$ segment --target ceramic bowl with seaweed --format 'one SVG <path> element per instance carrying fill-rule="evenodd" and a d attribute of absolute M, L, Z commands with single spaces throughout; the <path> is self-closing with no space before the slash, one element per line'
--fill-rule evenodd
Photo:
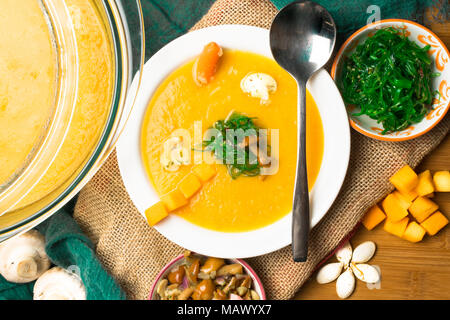
<path fill-rule="evenodd" d="M 423 135 L 439 123 L 444 117 L 449 108 L 450 98 L 450 65 L 449 52 L 444 43 L 431 31 L 415 22 L 399 19 L 389 19 L 370 24 L 360 29 L 347 39 L 340 49 L 333 63 L 331 74 L 342 94 L 350 120 L 351 126 L 360 133 L 375 139 L 387 141 L 404 141 Z"/>

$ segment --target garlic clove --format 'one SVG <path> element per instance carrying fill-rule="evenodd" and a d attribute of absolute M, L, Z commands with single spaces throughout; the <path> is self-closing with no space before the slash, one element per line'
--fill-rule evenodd
<path fill-rule="evenodd" d="M 370 241 L 367 241 L 362 243 L 356 247 L 353 253 L 352 262 L 357 263 L 364 263 L 370 260 L 373 256 L 375 252 L 376 248 L 376 246 L 374 242 Z"/>
<path fill-rule="evenodd" d="M 0 273 L 7 281 L 17 283 L 27 283 L 35 280 L 46 271 L 49 269 L 51 263 L 45 251 L 45 237 L 36 230 L 31 230 L 23 234 L 11 238 L 0 244 Z"/>
<path fill-rule="evenodd" d="M 348 267 L 349 264 L 352 258 L 352 248 L 350 243 L 348 241 L 345 245 L 336 252 L 336 256 L 339 262 L 343 263 L 345 268 Z"/>
<path fill-rule="evenodd" d="M 319 284 L 323 284 L 331 282 L 337 279 L 341 272 L 343 267 L 343 265 L 340 261 L 336 263 L 331 263 L 326 265 L 321 268 L 317 274 L 316 279 Z"/>
<path fill-rule="evenodd" d="M 349 297 L 353 292 L 355 288 L 355 279 L 353 275 L 352 271 L 349 267 L 347 270 L 338 277 L 336 284 L 336 290 L 337 294 L 340 298 L 345 299 Z"/>
<path fill-rule="evenodd" d="M 54 267 L 47 271 L 41 276 L 39 277 L 34 286 L 33 293 L 33 300 L 86 300 L 87 296 L 86 290 L 84 284 L 79 276 L 60 267 Z"/>
<path fill-rule="evenodd" d="M 352 263 L 350 267 L 354 274 L 358 279 L 367 283 L 377 283 L 380 279 L 380 275 L 377 270 L 377 269 L 370 265 L 366 264 L 356 264 Z"/>

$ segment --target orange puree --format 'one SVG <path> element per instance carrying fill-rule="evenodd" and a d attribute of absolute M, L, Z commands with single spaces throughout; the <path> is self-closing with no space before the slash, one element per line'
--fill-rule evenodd
<path fill-rule="evenodd" d="M 51 41 L 50 32 L 37 0 L 2 0 L 0 4 L 0 141 L 0 186 L 8 181 L 14 173 L 24 165 L 27 157 L 45 132 L 46 123 L 52 113 L 56 92 L 56 57 L 54 48 Z"/>
<path fill-rule="evenodd" d="M 108 115 L 111 103 L 112 87 L 113 62 L 110 41 L 105 27 L 93 2 L 85 0 L 65 0 L 73 21 L 76 35 L 79 60 L 79 77 L 78 96 L 73 117 L 66 139 L 53 163 L 43 178 L 17 206 L 19 208 L 32 203 L 46 196 L 70 178 L 91 154 L 100 137 Z M 44 22 L 40 21 L 35 0 L 2 0 L 0 7 L 0 15 L 3 15 L 4 3 L 11 3 L 11 14 L 17 14 L 34 10 L 37 11 L 29 16 L 36 20 L 11 18 L 11 23 L 21 21 L 25 28 L 22 36 L 29 37 L 29 46 L 33 49 L 36 45 L 36 54 L 30 55 L 30 48 L 17 48 L 15 53 L 20 57 L 26 53 L 31 56 L 17 63 L 28 78 L 26 71 L 31 75 L 37 74 L 37 80 L 14 79 L 15 83 L 14 87 L 26 93 L 22 100 L 28 102 L 19 107 L 27 109 L 17 114 L 16 118 L 23 117 L 23 122 L 17 130 L 23 137 L 24 141 L 16 145 L 26 145 L 32 142 L 33 128 L 41 126 L 42 120 L 31 120 L 41 115 L 42 111 L 49 106 L 53 93 L 52 85 L 55 80 L 53 76 L 53 69 L 54 61 L 50 51 L 49 36 L 44 27 Z M 0 139 L 0 155 L 4 155 L 3 135 Z M 5 44 L 1 37 L 6 37 L 7 32 L 0 34 L 0 46 Z M 0 106 L 0 126 L 2 134 L 4 128 L 1 124 L 2 118 L 2 112 Z M 11 73 L 1 71 L 0 80 Z M 0 26 L 0 30 L 11 29 L 10 24 L 7 29 Z M 2 46 L 0 56 L 4 54 Z M 1 16 L 0 23 L 5 21 Z M 15 103 L 16 108 L 21 104 Z M 2 162 L 0 157 L 0 171 Z M 9 41 L 14 43 L 14 38 Z M 38 87 L 32 83 L 38 83 Z"/>
<path fill-rule="evenodd" d="M 207 85 L 200 87 L 195 84 L 192 77 L 192 61 L 180 67 L 165 79 L 155 93 L 150 103 L 143 123 L 142 140 L 142 156 L 149 177 L 160 196 L 174 189 L 179 181 L 190 172 L 192 165 L 182 165 L 177 172 L 168 172 L 163 169 L 159 161 L 163 143 L 175 129 L 182 128 L 190 130 L 193 138 L 193 129 L 194 121 L 203 121 L 203 132 L 219 119 L 224 119 L 232 110 L 256 118 L 255 122 L 259 127 L 280 130 L 279 171 L 263 180 L 256 177 L 242 177 L 232 180 L 224 165 L 216 165 L 218 172 L 216 176 L 202 187 L 201 191 L 192 197 L 188 205 L 175 211 L 178 215 L 199 226 L 217 231 L 232 232 L 248 231 L 266 226 L 278 220 L 291 211 L 297 152 L 297 88 L 294 79 L 272 60 L 258 54 L 231 50 L 225 50 L 213 80 Z M 314 184 L 320 168 L 323 152 L 323 130 L 320 115 L 313 99 L 308 92 L 307 99 L 307 159 L 310 188 Z M 271 76 L 277 81 L 277 91 L 270 95 L 270 103 L 262 106 L 259 99 L 253 98 L 242 92 L 239 81 L 250 72 L 262 72 Z"/>

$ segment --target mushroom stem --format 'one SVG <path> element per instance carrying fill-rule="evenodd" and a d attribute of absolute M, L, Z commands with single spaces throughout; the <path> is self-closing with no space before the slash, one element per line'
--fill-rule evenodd
<path fill-rule="evenodd" d="M 38 266 L 34 258 L 30 257 L 20 261 L 17 265 L 17 273 L 19 277 L 26 278 L 34 279 L 37 277 L 38 271 Z"/>
<path fill-rule="evenodd" d="M 45 237 L 36 230 L 31 230 L 23 234 L 11 238 L 0 244 L 0 273 L 7 281 L 17 283 L 26 283 L 35 280 L 46 271 L 49 269 L 51 263 L 45 252 Z"/>

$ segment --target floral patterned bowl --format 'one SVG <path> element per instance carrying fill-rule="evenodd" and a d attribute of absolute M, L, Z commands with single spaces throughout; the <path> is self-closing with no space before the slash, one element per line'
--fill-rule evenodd
<path fill-rule="evenodd" d="M 357 45 L 364 42 L 364 40 L 371 36 L 380 28 L 392 27 L 399 30 L 404 30 L 409 39 L 416 42 L 421 46 L 430 45 L 431 47 L 429 51 L 433 61 L 433 71 L 441 74 L 437 77 L 433 78 L 432 85 L 432 90 L 440 92 L 440 97 L 436 96 L 432 105 L 432 109 L 422 121 L 407 128 L 401 131 L 383 135 L 381 133 L 383 129 L 381 124 L 365 115 L 357 116 L 351 115 L 356 111 L 347 105 L 347 113 L 348 111 L 351 126 L 357 131 L 369 137 L 380 140 L 389 141 L 402 141 L 412 139 L 424 134 L 433 128 L 444 117 L 450 106 L 450 65 L 449 52 L 444 43 L 432 32 L 426 28 L 414 22 L 400 19 L 387 19 L 367 25 L 357 31 L 347 39 L 340 49 L 334 60 L 331 72 L 331 75 L 335 81 L 339 78 L 341 70 L 343 59 L 353 53 Z"/>

